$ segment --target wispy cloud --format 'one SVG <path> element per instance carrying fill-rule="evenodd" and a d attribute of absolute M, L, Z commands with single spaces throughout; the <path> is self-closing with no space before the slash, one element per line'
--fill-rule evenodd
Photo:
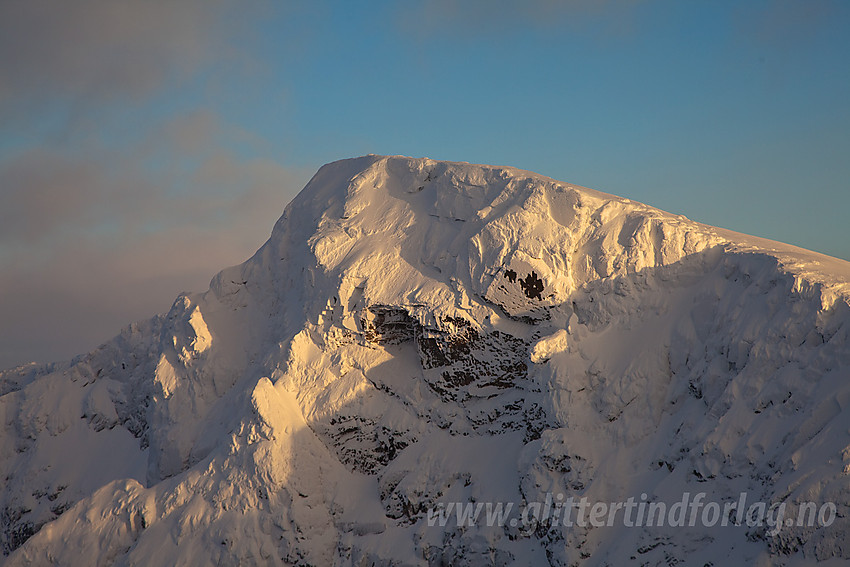
<path fill-rule="evenodd" d="M 559 29 L 574 30 L 593 24 L 593 30 L 605 34 L 617 34 L 628 33 L 631 28 L 632 8 L 646 0 L 431 0 L 427 1 L 407 3 L 400 11 L 399 20 L 404 29 L 416 36 L 424 38 L 445 33 L 483 34 L 512 32 L 529 28 L 544 30 Z"/>
<path fill-rule="evenodd" d="M 264 242 L 281 211 L 307 179 L 308 171 L 284 167 L 270 160 L 239 157 L 201 139 L 200 135 L 227 136 L 227 130 L 212 117 L 191 119 L 187 128 L 169 124 L 158 130 L 175 130 L 173 138 L 163 137 L 161 152 L 199 158 L 196 166 L 152 173 L 143 162 L 148 154 L 140 150 L 117 154 L 96 148 L 70 159 L 60 153 L 32 149 L 0 165 L 0 342 L 0 368 L 50 356 L 64 358 L 93 347 L 114 334 L 123 324 L 166 310 L 180 290 L 203 290 L 216 270 L 243 261 Z"/>
<path fill-rule="evenodd" d="M 0 3 L 0 118 L 5 130 L 0 151 L 0 367 L 36 360 L 65 358 L 92 348 L 116 333 L 123 324 L 166 310 L 179 290 L 203 290 L 216 270 L 244 260 L 267 238 L 278 215 L 306 180 L 308 172 L 261 157 L 269 154 L 262 139 L 224 120 L 210 108 L 192 106 L 181 112 L 157 112 L 156 101 L 181 95 L 182 90 L 253 65 L 241 48 L 249 38 L 250 24 L 266 9 L 266 4 L 205 0 L 154 2 L 11 0 Z"/>
<path fill-rule="evenodd" d="M 738 10 L 737 26 L 742 36 L 752 41 L 775 48 L 794 48 L 817 37 L 823 30 L 842 18 L 841 12 L 842 4 L 841 0 L 822 0 L 811 2 L 796 0 L 774 0 L 763 5 L 754 5 L 742 4 Z"/>
<path fill-rule="evenodd" d="M 256 13 L 250 5 L 220 0 L 182 0 L 175 2 L 115 2 L 111 0 L 75 0 L 64 2 L 45 0 L 7 0 L 0 5 L 0 99 L 5 107 L 36 109 L 47 101 L 60 99 L 83 105 L 121 100 L 139 100 L 154 93 L 169 81 L 190 79 L 198 71 L 211 64 L 240 58 L 235 39 L 246 34 L 243 26 Z"/>

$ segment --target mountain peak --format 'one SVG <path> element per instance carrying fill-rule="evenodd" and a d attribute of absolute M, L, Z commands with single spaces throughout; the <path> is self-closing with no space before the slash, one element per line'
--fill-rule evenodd
<path fill-rule="evenodd" d="M 0 374 L 4 487 L 0 537 L 8 565 L 38 564 L 52 557 L 84 557 L 86 563 L 236 564 L 261 561 L 279 565 L 620 564 L 637 553 L 646 561 L 775 561 L 778 554 L 846 558 L 847 509 L 846 466 L 850 310 L 847 263 L 780 244 L 717 229 L 635 202 L 512 168 L 371 155 L 324 165 L 286 209 L 269 239 L 250 260 L 216 274 L 207 292 L 180 295 L 168 313 L 127 327 L 119 336 L 69 365 L 24 368 Z M 628 529 L 616 516 L 609 525 L 526 522 L 529 505 L 568 498 L 606 504 L 642 498 L 671 505 L 699 491 L 718 505 L 745 494 L 763 503 L 837 505 L 831 525 L 731 526 L 721 533 L 704 524 L 689 531 L 667 524 Z M 502 523 L 430 522 L 445 506 L 502 502 L 515 506 Z"/>

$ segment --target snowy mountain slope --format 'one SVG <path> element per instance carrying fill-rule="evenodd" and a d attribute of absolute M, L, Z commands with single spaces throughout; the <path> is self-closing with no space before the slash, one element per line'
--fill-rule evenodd
<path fill-rule="evenodd" d="M 14 369 L 0 374 L 0 472 L 5 479 L 0 508 L 0 537 L 6 565 L 78 564 L 483 565 L 723 564 L 793 564 L 850 558 L 850 411 L 849 350 L 850 264 L 789 246 L 716 229 L 644 205 L 513 169 L 397 157 L 368 156 L 325 165 L 285 211 L 265 245 L 249 261 L 218 273 L 207 292 L 180 296 L 166 315 L 127 327 L 116 339 L 68 364 Z M 723 503 L 746 491 L 751 501 L 836 503 L 837 517 L 830 526 L 653 527 L 533 525 L 428 526 L 428 511 L 447 502 L 515 502 L 514 521 L 522 505 L 561 495 L 611 503 L 639 497 L 674 503 L 688 491 Z"/>

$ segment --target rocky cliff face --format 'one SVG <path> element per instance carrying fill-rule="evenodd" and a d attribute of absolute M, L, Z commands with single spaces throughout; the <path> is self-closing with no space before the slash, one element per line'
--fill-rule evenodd
<path fill-rule="evenodd" d="M 850 456 L 849 264 L 779 244 L 715 229 L 629 201 L 513 169 L 370 155 L 325 166 L 285 211 L 268 241 L 248 262 L 218 273 L 207 292 L 180 296 L 167 314 L 126 328 L 113 340 L 68 364 L 24 367 L 0 373 L 0 473 L 5 479 L 0 508 L 0 542 L 6 565 L 61 564 L 530 565 L 674 564 L 697 559 L 703 564 L 782 564 L 849 557 Z M 745 491 L 750 501 L 787 502 L 789 512 L 802 502 L 835 503 L 837 517 L 828 525 L 693 527 L 522 523 L 522 507 L 556 497 L 611 503 L 635 500 L 674 503 L 700 491 L 716 502 L 735 500 Z M 498 525 L 429 524 L 429 514 L 452 502 L 514 502 L 514 512 Z"/>

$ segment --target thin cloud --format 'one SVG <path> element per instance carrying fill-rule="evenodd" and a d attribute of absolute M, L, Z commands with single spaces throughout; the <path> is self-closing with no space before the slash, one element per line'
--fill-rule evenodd
<path fill-rule="evenodd" d="M 33 149 L 14 156 L 0 164 L 0 195 L 3 205 L 0 209 L 0 240 L 5 246 L 35 244 L 50 238 L 71 225 L 90 222 L 94 204 L 105 196 L 108 182 L 98 164 L 69 158 L 58 152 L 42 149 Z"/>
<path fill-rule="evenodd" d="M 805 1 L 797 0 L 774 0 L 764 5 L 756 7 L 743 4 L 738 11 L 738 27 L 741 35 L 763 46 L 773 49 L 791 50 L 815 39 L 825 30 L 835 23 L 842 21 L 842 3 L 834 0 Z"/>
<path fill-rule="evenodd" d="M 242 5 L 219 0 L 183 0 L 176 2 L 115 2 L 111 0 L 80 0 L 61 2 L 46 0 L 8 0 L 0 4 L 0 99 L 6 108 L 34 110 L 51 100 L 71 100 L 80 105 L 120 100 L 138 100 L 151 95 L 170 81 L 190 77 L 210 64 L 237 58 L 234 40 L 244 31 L 240 23 L 246 21 L 251 12 Z"/>
<path fill-rule="evenodd" d="M 198 121 L 163 125 L 153 130 L 178 132 L 173 138 L 163 137 L 162 152 L 174 154 L 191 147 L 182 157 L 201 156 L 197 164 L 156 176 L 145 168 L 146 153 L 138 148 L 126 148 L 120 157 L 103 148 L 93 147 L 69 160 L 61 154 L 33 151 L 8 162 L 0 171 L 3 220 L 0 251 L 0 369 L 32 360 L 47 361 L 85 352 L 115 334 L 124 324 L 165 311 L 181 290 L 204 290 L 217 270 L 245 260 L 267 239 L 276 220 L 307 178 L 308 171 L 287 168 L 268 159 L 242 158 L 216 145 L 215 138 L 228 136 L 227 126 L 211 114 Z M 196 130 L 211 137 L 206 144 L 186 135 Z"/>
<path fill-rule="evenodd" d="M 116 2 L 112 0 L 10 0 L 0 3 L 0 117 L 6 133 L 0 152 L 0 368 L 31 360 L 51 361 L 83 352 L 114 335 L 126 323 L 164 311 L 180 290 L 204 290 L 215 271 L 246 259 L 266 239 L 275 220 L 306 179 L 306 172 L 244 155 L 264 155 L 265 143 L 238 127 L 224 123 L 214 111 L 199 107 L 166 119 L 156 110 L 156 101 L 180 95 L 183 86 L 214 85 L 223 75 L 232 80 L 261 63 L 247 57 L 251 26 L 270 7 L 267 2 L 240 3 L 228 0 L 181 0 L 174 2 Z"/>
<path fill-rule="evenodd" d="M 501 34 L 530 27 L 545 30 L 561 27 L 576 29 L 591 23 L 604 33 L 617 35 L 628 32 L 631 28 L 632 8 L 643 1 L 638 0 L 430 0 L 406 4 L 399 12 L 399 22 L 404 31 L 422 39 L 435 35 L 461 32 L 468 34 L 483 35 L 497 33 Z"/>
<path fill-rule="evenodd" d="M 173 148 L 182 154 L 199 154 L 217 137 L 222 133 L 222 126 L 214 112 L 202 109 L 196 109 L 188 113 L 177 117 L 148 137 L 150 143 L 158 145 L 165 139 Z"/>

